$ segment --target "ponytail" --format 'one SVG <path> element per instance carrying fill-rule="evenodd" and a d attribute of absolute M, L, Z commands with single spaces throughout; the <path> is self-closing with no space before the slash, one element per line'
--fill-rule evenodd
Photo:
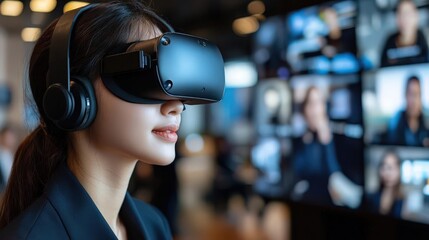
<path fill-rule="evenodd" d="M 24 210 L 32 204 L 42 194 L 46 184 L 52 175 L 55 169 L 61 161 L 65 160 L 67 150 L 66 137 L 48 135 L 40 125 L 21 143 L 16 152 L 11 174 L 0 208 L 0 228 L 5 227 L 13 219 L 19 215 Z"/>

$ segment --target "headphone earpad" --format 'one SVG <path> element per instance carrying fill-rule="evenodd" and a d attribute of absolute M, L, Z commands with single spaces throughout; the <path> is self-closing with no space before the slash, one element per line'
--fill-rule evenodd
<path fill-rule="evenodd" d="M 49 119 L 53 121 L 58 128 L 68 131 L 74 131 L 88 128 L 95 118 L 97 109 L 96 105 L 96 100 L 93 86 L 89 79 L 78 77 L 72 77 L 70 84 L 70 91 L 68 91 L 59 84 L 54 84 L 49 87 L 44 96 L 44 106 L 45 112 Z"/>
<path fill-rule="evenodd" d="M 74 104 L 73 97 L 67 89 L 65 89 L 62 85 L 58 84 L 54 84 L 49 86 L 44 95 L 43 100 L 43 106 L 45 113 L 50 120 L 54 122 L 62 121 L 68 118 L 71 114 L 74 108 Z"/>
<path fill-rule="evenodd" d="M 61 124 L 63 128 L 67 130 L 72 131 L 88 128 L 95 118 L 96 114 L 97 107 L 94 89 L 92 84 L 89 79 L 81 77 L 72 77 L 71 80 L 70 91 L 73 97 L 75 106 L 70 118 L 65 121 Z"/>

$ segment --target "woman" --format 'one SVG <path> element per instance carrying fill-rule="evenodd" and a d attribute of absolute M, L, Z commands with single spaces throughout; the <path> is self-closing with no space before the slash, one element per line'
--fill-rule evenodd
<path fill-rule="evenodd" d="M 424 116 L 422 110 L 422 88 L 420 79 L 416 76 L 410 76 L 406 82 L 405 92 L 406 108 L 397 113 L 389 122 L 387 130 L 386 143 L 394 145 L 418 146 L 420 147 L 429 146 L 429 132 L 425 125 Z"/>
<path fill-rule="evenodd" d="M 347 53 L 356 54 L 355 34 L 355 30 L 353 28 L 341 29 L 340 22 L 337 11 L 332 7 L 327 7 L 322 9 L 320 15 L 325 24 L 328 29 L 327 35 L 322 39 L 323 45 L 321 52 L 328 58 L 332 58 L 336 55 L 342 53 Z"/>
<path fill-rule="evenodd" d="M 418 10 L 413 0 L 400 0 L 396 9 L 396 23 L 399 31 L 391 35 L 386 41 L 381 54 L 380 65 L 382 67 L 407 64 L 420 63 L 429 62 L 429 51 L 426 39 L 423 33 L 418 27 L 419 15 Z"/>
<path fill-rule="evenodd" d="M 90 126 L 79 131 L 67 132 L 60 129 L 46 115 L 43 103 L 44 94 L 47 88 L 46 77 L 48 73 L 50 44 L 56 22 L 52 23 L 44 32 L 36 44 L 30 61 L 29 78 L 32 92 L 40 117 L 40 124 L 23 142 L 17 151 L 11 177 L 1 209 L 0 228 L 4 228 L 0 233 L 0 239 L 172 239 L 166 219 L 154 208 L 130 197 L 127 191 L 128 183 L 137 161 L 155 165 L 167 165 L 173 161 L 175 154 L 176 133 L 179 127 L 184 106 L 180 100 L 169 100 L 159 104 L 137 104 L 124 101 L 108 90 L 100 76 L 101 61 L 103 57 L 127 43 L 151 39 L 161 34 L 159 21 L 145 6 L 136 1 L 116 1 L 97 5 L 83 12 L 75 24 L 70 53 L 71 76 L 87 76 L 94 88 L 97 105 L 96 117 Z"/>
<path fill-rule="evenodd" d="M 333 199 L 331 199 L 337 197 L 328 190 L 329 178 L 334 172 L 339 172 L 340 168 L 337 159 L 331 131 L 329 125 L 329 121 L 326 108 L 326 102 L 322 94 L 318 88 L 314 87 L 310 87 L 307 91 L 302 106 L 302 110 L 305 121 L 307 125 L 307 132 L 301 137 L 294 142 L 294 147 L 295 151 L 293 161 L 293 167 L 297 183 L 294 192 L 294 198 L 326 204 L 331 204 Z M 298 197 L 295 193 L 301 188 L 302 195 Z M 302 186 L 306 186 L 304 191 Z"/>
<path fill-rule="evenodd" d="M 403 202 L 403 198 L 400 186 L 401 173 L 400 168 L 400 159 L 398 155 L 393 150 L 389 150 L 384 153 L 381 161 L 378 166 L 378 173 L 380 185 L 379 189 L 376 193 L 368 195 L 367 203 L 368 207 L 371 211 L 386 215 L 392 216 L 400 218 L 402 210 Z"/>

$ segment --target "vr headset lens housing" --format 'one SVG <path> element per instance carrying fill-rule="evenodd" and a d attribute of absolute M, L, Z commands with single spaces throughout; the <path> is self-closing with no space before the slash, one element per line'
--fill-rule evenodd
<path fill-rule="evenodd" d="M 187 104 L 202 104 L 216 102 L 222 99 L 225 85 L 224 63 L 219 49 L 213 44 L 204 39 L 189 35 L 178 33 L 168 32 L 158 37 L 153 39 L 132 44 L 126 52 L 108 56 L 104 58 L 101 73 L 103 82 L 110 91 L 118 97 L 126 101 L 136 103 L 157 103 L 169 100 L 180 100 Z"/>

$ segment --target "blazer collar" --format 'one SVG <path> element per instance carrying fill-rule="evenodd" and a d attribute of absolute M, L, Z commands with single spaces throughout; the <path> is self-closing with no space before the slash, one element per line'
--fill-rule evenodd
<path fill-rule="evenodd" d="M 119 214 L 125 225 L 126 226 L 128 239 L 149 239 L 149 235 L 147 231 L 146 226 L 150 226 L 150 223 L 148 222 L 148 218 L 145 218 L 140 215 L 138 210 L 133 199 L 129 193 L 127 192 L 122 206 Z"/>
<path fill-rule="evenodd" d="M 92 239 L 117 239 L 117 238 L 89 195 L 77 179 L 69 169 L 64 160 L 58 167 L 46 191 L 47 197 L 57 212 L 66 229 L 67 232 L 71 239 L 88 239 L 89 236 Z M 144 224 L 140 216 L 131 196 L 127 193 L 120 211 L 120 216 L 124 223 L 127 230 L 127 234 L 130 239 L 147 239 L 147 234 L 144 228 Z"/>

